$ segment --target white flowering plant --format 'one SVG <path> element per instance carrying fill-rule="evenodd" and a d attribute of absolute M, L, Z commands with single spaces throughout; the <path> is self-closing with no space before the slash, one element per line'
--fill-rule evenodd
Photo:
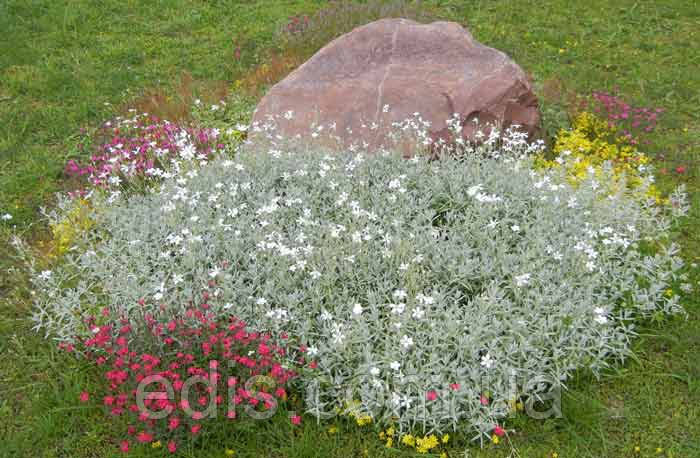
<path fill-rule="evenodd" d="M 351 415 L 398 426 L 401 431 L 439 432 L 472 429 L 480 438 L 494 430 L 516 400 L 537 400 L 562 387 L 576 369 L 587 368 L 595 373 L 629 355 L 636 321 L 662 314 L 682 312 L 677 296 L 665 294 L 676 281 L 682 263 L 668 234 L 674 218 L 685 211 L 684 194 L 679 191 L 671 197 L 670 211 L 644 198 L 644 186 L 605 188 L 593 176 L 572 187 L 561 170 L 535 170 L 528 154 L 536 149 L 513 129 L 503 141 L 488 140 L 468 154 L 432 160 L 417 156 L 409 160 L 383 151 L 374 155 L 287 151 L 279 146 L 264 152 L 250 147 L 232 157 L 218 157 L 197 168 L 173 160 L 168 177 L 146 194 L 93 194 L 94 229 L 82 235 L 80 249 L 69 251 L 62 264 L 34 275 L 37 296 L 34 318 L 37 329 L 64 343 L 80 333 L 82 321 L 104 308 L 129 322 L 145 313 L 162 321 L 183 313 L 198 290 L 213 290 L 207 306 L 215 315 L 240 317 L 257 330 L 290 335 L 318 370 L 299 376 L 308 412 L 322 418 L 352 409 Z"/>

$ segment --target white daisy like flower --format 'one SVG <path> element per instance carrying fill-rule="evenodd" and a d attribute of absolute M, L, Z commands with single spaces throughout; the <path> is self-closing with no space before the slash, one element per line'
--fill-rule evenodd
<path fill-rule="evenodd" d="M 607 316 L 603 315 L 596 315 L 595 319 L 593 320 L 600 324 L 605 324 L 609 321 L 608 320 Z"/>
<path fill-rule="evenodd" d="M 379 375 L 381 371 L 376 367 L 372 367 L 370 370 L 370 374 L 375 377 L 379 376 Z"/>
<path fill-rule="evenodd" d="M 392 295 L 394 296 L 392 297 L 399 299 L 403 299 L 407 297 L 407 294 L 405 290 L 395 290 Z"/>
<path fill-rule="evenodd" d="M 256 305 L 264 305 L 268 303 L 266 299 L 262 297 L 260 297 L 255 300 Z"/>
<path fill-rule="evenodd" d="M 401 367 L 401 363 L 397 361 L 392 361 L 390 364 L 390 368 L 395 371 L 399 371 Z"/>
<path fill-rule="evenodd" d="M 310 273 L 311 278 L 315 280 L 321 277 L 321 273 L 315 270 L 311 272 Z"/>
<path fill-rule="evenodd" d="M 183 282 L 184 278 L 183 276 L 178 274 L 174 274 L 172 278 L 173 284 L 176 285 Z"/>
<path fill-rule="evenodd" d="M 412 313 L 412 317 L 415 319 L 421 319 L 424 317 L 425 313 L 425 311 L 419 307 L 418 307 L 414 309 Z"/>
<path fill-rule="evenodd" d="M 393 314 L 397 314 L 398 315 L 403 313 L 405 309 L 406 305 L 405 303 L 400 303 L 396 304 L 391 303 L 389 306 Z"/>
<path fill-rule="evenodd" d="M 309 356 L 316 356 L 318 353 L 318 348 L 314 346 L 311 346 L 307 348 L 307 352 Z"/>
<path fill-rule="evenodd" d="M 530 279 L 532 274 L 526 273 L 515 277 L 516 284 L 518 287 L 522 287 L 528 284 L 529 284 Z"/>
<path fill-rule="evenodd" d="M 492 359 L 489 353 L 487 353 L 481 357 L 481 366 L 487 368 L 485 369 L 489 369 L 492 368 L 495 361 Z"/>
<path fill-rule="evenodd" d="M 515 224 L 510 227 L 510 229 L 514 232 L 519 232 L 520 230 L 520 226 L 516 224 Z"/>
<path fill-rule="evenodd" d="M 214 269 L 209 272 L 209 276 L 212 278 L 214 278 L 220 274 L 221 272 L 221 271 L 217 265 Z"/>
<path fill-rule="evenodd" d="M 51 278 L 52 274 L 52 271 L 50 270 L 44 270 L 39 274 L 39 278 L 45 281 L 47 281 Z"/>
<path fill-rule="evenodd" d="M 354 315 L 359 316 L 362 314 L 364 309 L 363 308 L 360 303 L 356 303 L 354 306 L 352 311 Z"/>
<path fill-rule="evenodd" d="M 403 335 L 400 341 L 400 345 L 405 349 L 407 349 L 411 348 L 414 344 L 414 342 L 412 338 L 406 335 Z"/>

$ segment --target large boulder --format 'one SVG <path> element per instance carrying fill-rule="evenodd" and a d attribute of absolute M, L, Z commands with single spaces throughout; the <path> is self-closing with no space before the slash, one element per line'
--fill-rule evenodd
<path fill-rule="evenodd" d="M 335 124 L 334 135 L 342 146 L 364 143 L 372 148 L 390 145 L 387 136 L 393 123 L 412 118 L 417 111 L 423 120 L 429 122 L 428 135 L 432 141 L 449 138 L 446 121 L 457 113 L 463 127 L 461 136 L 473 141 L 479 123 L 495 123 L 504 128 L 516 123 L 531 135 L 537 132 L 539 121 L 537 101 L 527 76 L 515 62 L 502 52 L 479 43 L 459 24 L 451 22 L 418 23 L 404 19 L 384 19 L 360 27 L 332 41 L 270 90 L 257 105 L 250 134 L 252 141 L 261 131 L 260 126 L 267 124 L 274 116 L 276 133 L 286 138 L 299 135 L 308 140 L 325 138 L 316 134 L 310 135 L 312 126 Z"/>

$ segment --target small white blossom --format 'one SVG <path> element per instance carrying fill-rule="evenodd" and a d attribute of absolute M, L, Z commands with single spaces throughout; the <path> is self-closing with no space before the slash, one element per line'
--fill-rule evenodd
<path fill-rule="evenodd" d="M 408 349 L 414 345 L 414 342 L 412 338 L 406 335 L 403 335 L 400 341 L 401 346 L 405 349 Z"/>

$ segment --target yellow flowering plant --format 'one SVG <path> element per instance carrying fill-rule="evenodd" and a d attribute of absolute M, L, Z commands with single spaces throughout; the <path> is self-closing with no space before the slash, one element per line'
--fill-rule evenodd
<path fill-rule="evenodd" d="M 616 128 L 589 112 L 582 112 L 575 119 L 571 129 L 562 129 L 556 137 L 553 149 L 553 158 L 541 155 L 536 158 L 536 165 L 541 168 L 565 168 L 569 183 L 576 185 L 592 174 L 597 178 L 605 176 L 604 169 L 606 163 L 610 163 L 612 168 L 613 183 L 600 183 L 614 191 L 623 181 L 629 189 L 635 189 L 641 186 L 650 175 L 651 169 L 649 157 L 630 144 L 624 136 L 618 135 Z M 654 198 L 658 204 L 664 202 L 657 188 L 652 184 L 645 187 L 644 196 Z"/>
<path fill-rule="evenodd" d="M 94 221 L 91 216 L 92 208 L 89 201 L 82 198 L 73 200 L 70 210 L 64 213 L 61 219 L 50 223 L 52 235 L 51 247 L 48 253 L 49 257 L 60 257 L 73 245 L 80 234 L 88 231 L 94 226 Z"/>

